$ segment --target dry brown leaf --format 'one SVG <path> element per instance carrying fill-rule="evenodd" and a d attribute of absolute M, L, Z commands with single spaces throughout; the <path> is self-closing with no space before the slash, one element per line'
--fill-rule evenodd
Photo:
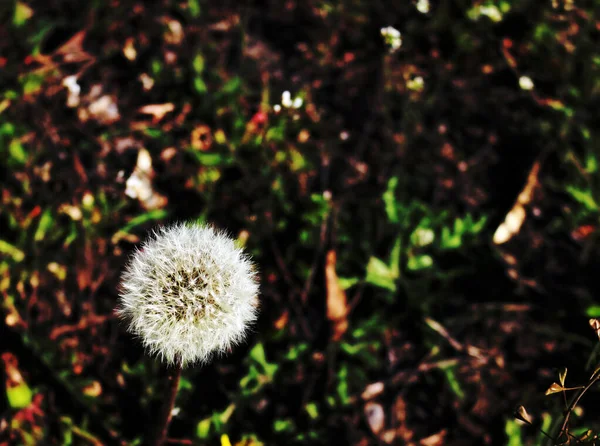
<path fill-rule="evenodd" d="M 447 430 L 443 430 L 426 438 L 420 440 L 419 444 L 422 446 L 441 446 L 445 444 L 445 440 L 447 435 Z"/>
<path fill-rule="evenodd" d="M 533 423 L 533 419 L 530 414 L 526 411 L 525 407 L 521 405 L 517 409 L 514 415 L 516 419 L 517 419 L 530 425 Z"/>
<path fill-rule="evenodd" d="M 101 395 L 102 393 L 102 387 L 100 382 L 96 380 L 95 380 L 84 387 L 83 386 L 82 392 L 83 394 L 90 397 L 97 397 Z"/>
<path fill-rule="evenodd" d="M 141 148 L 139 152 L 135 168 L 132 174 L 127 180 L 125 194 L 131 198 L 138 199 L 144 208 L 148 210 L 158 209 L 164 207 L 167 202 L 167 198 L 154 190 L 152 186 L 152 180 L 154 177 L 154 171 L 152 165 L 152 160 L 150 154 L 145 148 Z"/>
<path fill-rule="evenodd" d="M 596 333 L 600 340 L 600 320 L 594 318 L 589 320 L 589 323 L 591 327 Z"/>
<path fill-rule="evenodd" d="M 289 311 L 286 309 L 281 315 L 274 323 L 274 327 L 278 330 L 281 330 L 286 327 L 289 320 Z"/>
<path fill-rule="evenodd" d="M 193 131 L 191 137 L 191 144 L 193 148 L 198 150 L 205 151 L 211 148 L 213 142 L 212 131 L 210 127 L 204 124 L 196 127 Z"/>
<path fill-rule="evenodd" d="M 548 389 L 545 393 L 545 395 L 550 395 L 556 393 L 562 392 L 562 391 L 566 390 L 565 387 L 564 387 L 557 383 L 553 383 Z"/>
<path fill-rule="evenodd" d="M 166 103 L 162 104 L 151 104 L 143 106 L 137 110 L 140 113 L 153 115 L 153 123 L 156 123 L 163 119 L 166 114 L 172 112 L 175 108 L 174 103 Z"/>
<path fill-rule="evenodd" d="M 381 404 L 373 402 L 367 402 L 364 407 L 364 413 L 368 424 L 370 428 L 374 435 L 378 436 L 383 430 L 385 425 L 385 413 L 383 408 Z"/>
<path fill-rule="evenodd" d="M 428 437 L 424 438 L 419 441 L 419 445 L 424 446 L 441 446 L 446 444 L 446 437 L 448 432 L 445 428 L 439 432 Z"/>
<path fill-rule="evenodd" d="M 364 400 L 369 400 L 374 398 L 380 395 L 385 389 L 385 384 L 380 381 L 367 385 L 360 397 Z"/>
<path fill-rule="evenodd" d="M 493 242 L 498 245 L 506 243 L 514 236 L 518 233 L 525 220 L 526 214 L 525 206 L 531 203 L 533 197 L 533 193 L 535 189 L 539 184 L 538 176 L 540 168 L 540 162 L 536 160 L 531 169 L 525 186 L 519 195 L 511 210 L 507 214 L 503 223 L 497 229 L 493 237 Z"/>
<path fill-rule="evenodd" d="M 92 282 L 92 277 L 94 262 L 94 254 L 92 245 L 90 240 L 86 239 L 84 243 L 83 250 L 81 253 L 80 258 L 75 267 L 78 289 L 82 291 L 89 287 Z"/>
<path fill-rule="evenodd" d="M 348 326 L 347 316 L 348 310 L 347 298 L 345 292 L 339 284 L 339 279 L 336 272 L 336 252 L 333 250 L 328 250 L 326 257 L 325 272 L 327 296 L 327 319 L 332 322 L 333 328 L 332 341 L 338 341 L 347 330 Z"/>
<path fill-rule="evenodd" d="M 408 427 L 406 422 L 407 420 L 407 406 L 406 401 L 401 397 L 403 396 L 398 396 L 395 401 L 394 406 L 394 410 L 395 416 L 398 426 L 396 430 L 396 435 L 404 441 L 404 444 L 410 444 L 414 436 L 413 430 Z"/>

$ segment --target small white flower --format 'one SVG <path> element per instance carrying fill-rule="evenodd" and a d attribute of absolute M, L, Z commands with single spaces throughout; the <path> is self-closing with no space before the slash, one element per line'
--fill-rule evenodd
<path fill-rule="evenodd" d="M 424 88 L 424 81 L 423 77 L 419 76 L 417 76 L 407 82 L 407 87 L 409 90 L 416 91 L 422 91 Z"/>
<path fill-rule="evenodd" d="M 291 98 L 291 94 L 289 91 L 285 91 L 282 93 L 282 97 L 281 104 L 283 107 L 288 108 L 292 107 L 293 103 Z"/>
<path fill-rule="evenodd" d="M 192 224 L 178 224 L 173 226 L 162 228 L 155 232 L 132 257 L 123 274 L 118 315 L 129 324 L 129 331 L 138 336 L 151 354 L 155 354 L 168 363 L 186 365 L 198 362 L 207 362 L 214 353 L 222 353 L 243 340 L 248 327 L 257 318 L 258 286 L 253 264 L 242 249 L 235 246 L 234 240 L 211 227 Z"/>
<path fill-rule="evenodd" d="M 72 75 L 64 78 L 62 83 L 64 87 L 66 87 L 68 91 L 67 104 L 68 107 L 73 108 L 78 106 L 80 102 L 80 96 L 81 88 L 77 81 L 77 75 Z"/>
<path fill-rule="evenodd" d="M 299 109 L 303 104 L 303 100 L 301 97 L 297 96 L 292 99 L 291 92 L 286 90 L 282 94 L 281 100 L 281 104 L 277 104 L 274 106 L 274 110 L 277 114 L 281 111 L 281 107 L 288 108 Z"/>
<path fill-rule="evenodd" d="M 397 50 L 401 47 L 402 43 L 402 39 L 400 31 L 390 26 L 380 29 L 381 34 L 384 39 L 386 44 L 390 47 L 390 51 L 393 52 Z"/>
<path fill-rule="evenodd" d="M 503 17 L 501 11 L 494 5 L 490 5 L 488 6 L 481 6 L 479 9 L 479 13 L 484 16 L 486 16 L 492 20 L 494 22 L 499 22 L 501 21 Z"/>
<path fill-rule="evenodd" d="M 430 4 L 429 0 L 418 0 L 416 5 L 416 9 L 420 12 L 424 14 L 428 13 L 430 10 Z"/>
<path fill-rule="evenodd" d="M 531 78 L 527 76 L 521 76 L 519 79 L 519 85 L 521 89 L 528 91 L 532 90 L 534 88 L 534 84 Z"/>

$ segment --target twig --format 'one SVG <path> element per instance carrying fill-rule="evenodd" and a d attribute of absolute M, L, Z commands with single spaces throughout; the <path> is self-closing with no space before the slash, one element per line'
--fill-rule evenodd
<path fill-rule="evenodd" d="M 155 440 L 153 444 L 156 446 L 161 446 L 166 443 L 167 439 L 168 428 L 172 417 L 172 413 L 176 398 L 183 366 L 180 364 L 168 369 L 167 386 L 167 393 L 166 398 L 163 403 L 157 425 L 157 431 L 155 435 Z"/>
<path fill-rule="evenodd" d="M 589 390 L 600 378 L 600 367 L 594 371 L 588 383 L 571 399 L 571 402 L 565 412 L 564 418 L 561 424 L 558 423 L 558 417 L 555 423 L 554 422 L 552 428 L 550 431 L 550 438 L 555 442 L 557 442 L 560 436 L 566 431 L 570 416 L 572 412 L 579 402 L 587 390 Z"/>

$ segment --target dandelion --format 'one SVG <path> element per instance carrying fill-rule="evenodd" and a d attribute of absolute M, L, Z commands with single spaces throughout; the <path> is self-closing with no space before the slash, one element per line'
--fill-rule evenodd
<path fill-rule="evenodd" d="M 129 331 L 140 337 L 143 344 L 152 354 L 156 354 L 168 364 L 175 366 L 169 369 L 167 388 L 152 445 L 166 444 L 168 428 L 171 418 L 178 411 L 174 406 L 183 366 L 198 362 L 205 363 L 216 353 L 222 353 L 243 340 L 248 327 L 257 318 L 258 286 L 253 264 L 241 248 L 236 247 L 234 240 L 211 227 L 191 224 L 178 224 L 157 230 L 132 257 L 123 274 L 118 315 L 128 323 Z"/>
<path fill-rule="evenodd" d="M 233 240 L 211 227 L 189 224 L 179 224 L 160 229 L 134 254 L 123 275 L 121 297 L 118 314 L 129 323 L 129 331 L 138 336 L 147 349 L 168 363 L 183 366 L 197 362 L 206 363 L 213 354 L 225 352 L 233 345 L 242 341 L 249 326 L 256 318 L 258 286 L 251 261 L 235 244 Z"/>

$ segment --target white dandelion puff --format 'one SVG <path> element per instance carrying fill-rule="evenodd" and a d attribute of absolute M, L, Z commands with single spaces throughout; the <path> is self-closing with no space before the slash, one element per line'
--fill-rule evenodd
<path fill-rule="evenodd" d="M 247 255 L 227 235 L 210 227 L 192 224 L 178 224 L 157 230 L 131 258 L 122 276 L 119 307 L 117 311 L 120 317 L 128 323 L 129 331 L 140 338 L 144 346 L 167 363 L 185 365 L 207 362 L 213 354 L 226 352 L 230 347 L 242 341 L 249 326 L 257 317 L 258 297 L 258 284 L 253 264 Z"/>

